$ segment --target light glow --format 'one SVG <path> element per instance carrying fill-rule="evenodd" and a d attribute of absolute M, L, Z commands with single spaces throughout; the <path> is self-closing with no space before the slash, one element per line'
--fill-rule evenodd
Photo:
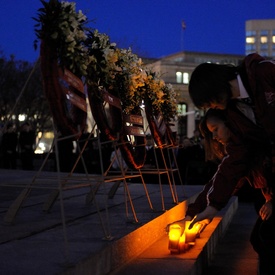
<path fill-rule="evenodd" d="M 200 225 L 198 223 L 194 224 L 192 228 L 190 230 L 189 227 L 191 222 L 189 221 L 187 221 L 185 227 L 185 242 L 191 244 L 195 244 L 195 240 L 199 231 L 200 227 Z"/>
<path fill-rule="evenodd" d="M 268 40 L 267 36 L 262 36 L 260 39 L 261 43 L 265 44 L 266 42 L 267 44 Z"/>
<path fill-rule="evenodd" d="M 18 119 L 20 122 L 27 120 L 26 119 L 26 118 L 25 114 L 19 114 Z"/>
<path fill-rule="evenodd" d="M 169 245 L 168 247 L 171 253 L 179 253 L 180 251 L 180 239 L 183 234 L 184 229 L 178 224 L 174 224 L 170 226 L 169 231 Z"/>
<path fill-rule="evenodd" d="M 199 237 L 200 232 L 202 228 L 203 224 L 197 223 L 196 222 L 190 230 L 189 228 L 191 221 L 185 221 L 183 226 L 177 223 L 170 225 L 169 230 L 169 245 L 168 247 L 171 253 L 181 253 L 186 251 L 190 248 L 188 247 L 195 245 L 195 241 L 197 237 Z"/>
<path fill-rule="evenodd" d="M 246 43 L 249 44 L 254 44 L 255 42 L 255 37 L 246 37 Z"/>

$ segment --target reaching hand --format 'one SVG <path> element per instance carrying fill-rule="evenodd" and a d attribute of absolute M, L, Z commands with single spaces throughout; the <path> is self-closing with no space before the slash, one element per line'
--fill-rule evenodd
<path fill-rule="evenodd" d="M 270 200 L 266 202 L 261 208 L 259 212 L 259 214 L 262 219 L 263 220 L 267 220 L 271 217 L 272 213 L 272 201 Z"/>
<path fill-rule="evenodd" d="M 215 216 L 218 211 L 217 209 L 211 206 L 207 206 L 204 211 L 203 211 L 194 217 L 194 218 L 190 224 L 189 229 L 191 229 L 194 225 L 194 224 L 198 222 L 202 223 L 209 224 Z M 206 221 L 203 221 L 204 220 Z"/>

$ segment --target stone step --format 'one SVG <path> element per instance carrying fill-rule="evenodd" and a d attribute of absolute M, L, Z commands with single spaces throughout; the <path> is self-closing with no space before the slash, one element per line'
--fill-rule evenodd
<path fill-rule="evenodd" d="M 184 215 L 187 203 L 195 199 L 196 195 L 184 201 L 136 230 L 125 236 L 91 257 L 84 262 L 80 262 L 73 268 L 62 274 L 87 274 L 88 269 L 91 273 L 89 274 L 110 274 L 114 275 L 155 274 L 161 275 L 174 274 L 198 275 L 202 273 L 203 268 L 208 265 L 214 254 L 217 243 L 224 234 L 238 207 L 238 199 L 233 197 L 226 208 L 220 212 L 206 228 L 196 240 L 196 244 L 186 252 L 179 254 L 171 254 L 168 248 L 168 237 L 164 229 L 166 225 L 172 221 L 179 219 Z"/>
<path fill-rule="evenodd" d="M 238 199 L 233 197 L 226 208 L 220 212 L 204 230 L 196 240 L 195 245 L 188 250 L 180 254 L 171 254 L 168 248 L 168 235 L 164 235 L 146 249 L 145 251 L 125 265 L 119 268 L 118 262 L 116 263 L 117 269 L 109 274 L 115 275 L 156 274 L 160 275 L 173 274 L 197 275 L 202 274 L 202 270 L 206 267 L 213 258 L 217 244 L 220 239 L 224 234 L 234 215 L 238 207 Z M 181 212 L 186 201 L 171 209 L 164 214 L 140 229 L 139 236 L 140 240 L 142 235 L 147 235 L 148 232 L 155 231 L 156 227 L 163 225 L 163 221 L 170 220 L 171 217 L 176 215 L 175 212 Z M 136 241 L 135 234 L 131 237 Z M 98 275 L 103 273 L 94 273 Z"/>
<path fill-rule="evenodd" d="M 108 219 L 112 238 L 106 240 L 95 205 L 96 204 L 84 204 L 90 187 L 63 191 L 63 204 L 58 198 L 48 214 L 42 211 L 44 204 L 53 190 L 41 189 L 34 185 L 28 197 L 23 203 L 12 224 L 5 224 L 4 218 L 8 209 L 24 188 L 30 184 L 34 176 L 34 172 L 0 170 L 0 184 L 1 188 L 0 197 L 0 252 L 1 256 L 0 269 L 3 274 L 86 274 L 101 275 L 118 272 L 123 272 L 122 268 L 137 269 L 136 274 L 150 274 L 146 268 L 159 268 L 151 274 L 167 274 L 167 268 L 172 270 L 175 264 L 192 272 L 199 271 L 202 267 L 212 256 L 216 243 L 225 230 L 237 207 L 237 199 L 233 198 L 226 209 L 220 213 L 202 233 L 195 246 L 186 253 L 178 255 L 171 255 L 168 249 L 168 238 L 164 229 L 167 224 L 183 217 L 188 203 L 194 200 L 198 192 L 202 190 L 202 186 L 176 186 L 180 203 L 176 205 L 172 200 L 169 186 L 164 184 L 163 191 L 166 211 L 163 212 L 160 193 L 160 188 L 158 184 L 146 184 L 155 210 L 150 209 L 142 184 L 138 183 L 128 183 L 139 220 L 139 224 L 126 222 L 124 188 L 120 185 L 113 199 L 108 199 L 108 218 L 103 208 L 101 208 L 101 217 Z M 104 199 L 106 192 L 103 187 L 97 192 L 97 202 L 99 207 L 104 207 Z M 64 209 L 65 226 L 62 225 L 61 210 L 62 205 Z M 53 175 L 46 173 L 42 180 L 46 182 L 48 177 Z M 125 274 L 133 274 L 128 270 Z M 111 188 L 109 183 L 105 188 Z M 182 258 L 185 261 L 177 261 Z M 185 273 L 189 274 L 200 274 L 198 273 Z"/>

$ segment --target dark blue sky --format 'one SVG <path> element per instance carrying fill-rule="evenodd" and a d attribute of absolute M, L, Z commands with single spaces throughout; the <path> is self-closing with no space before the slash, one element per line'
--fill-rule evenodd
<path fill-rule="evenodd" d="M 132 47 L 139 56 L 158 57 L 175 53 L 182 50 L 218 53 L 245 54 L 245 21 L 252 19 L 275 19 L 275 0 L 269 0 L 152 0 L 76 0 L 78 10 L 82 10 L 95 23 L 90 23 L 90 27 L 97 28 L 100 32 L 108 34 L 113 42 L 117 42 L 119 47 L 124 48 Z M 30 17 L 36 17 L 37 11 L 42 6 L 40 0 L 2 0 L 0 12 L 0 48 L 6 56 L 14 54 L 16 59 L 34 61 L 39 57 L 39 52 L 34 50 L 33 43 L 35 38 L 34 29 L 35 21 Z M 181 20 L 185 20 L 186 30 L 181 29 Z"/>

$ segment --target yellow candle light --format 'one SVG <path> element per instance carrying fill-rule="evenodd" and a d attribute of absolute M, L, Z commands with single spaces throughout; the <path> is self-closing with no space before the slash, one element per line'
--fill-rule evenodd
<path fill-rule="evenodd" d="M 185 226 L 185 241 L 186 243 L 194 245 L 195 244 L 195 240 L 199 233 L 200 228 L 200 224 L 195 223 L 191 229 L 189 229 L 189 228 L 191 221 L 186 221 Z"/>
<path fill-rule="evenodd" d="M 179 245 L 179 252 L 186 252 L 184 251 L 188 250 L 189 246 L 190 245 L 185 242 L 185 234 L 182 234 L 181 238 L 180 236 Z"/>
<path fill-rule="evenodd" d="M 179 253 L 180 251 L 179 242 L 180 244 L 180 239 L 183 234 L 183 228 L 178 224 L 172 224 L 169 229 L 169 245 L 168 247 L 171 252 L 175 252 Z"/>

